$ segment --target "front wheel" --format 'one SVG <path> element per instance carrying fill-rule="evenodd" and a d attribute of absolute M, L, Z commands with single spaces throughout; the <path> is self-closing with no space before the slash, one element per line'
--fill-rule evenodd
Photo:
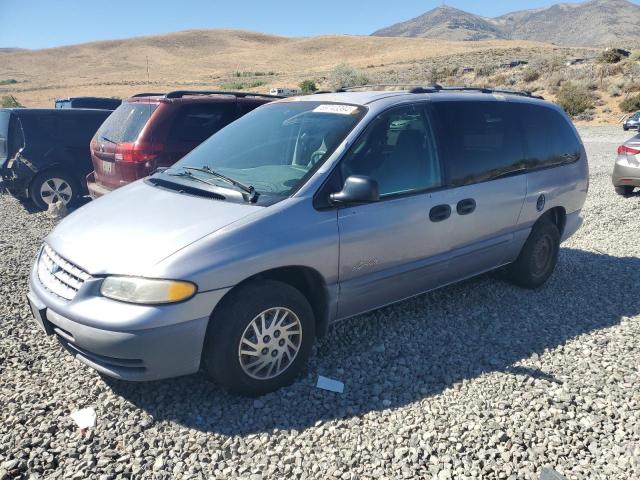
<path fill-rule="evenodd" d="M 304 295 L 290 285 L 278 281 L 266 280 L 246 284 L 229 293 L 212 317 L 206 336 L 202 358 L 204 370 L 212 379 L 234 392 L 251 396 L 259 395 L 273 391 L 292 382 L 305 366 L 315 339 L 315 321 L 312 308 Z"/>
<path fill-rule="evenodd" d="M 58 169 L 52 169 L 40 173 L 36 175 L 31 183 L 29 193 L 31 199 L 39 209 L 46 210 L 52 204 L 60 202 L 67 206 L 73 206 L 80 196 L 80 186 L 77 180 L 70 174 L 64 170 Z"/>
<path fill-rule="evenodd" d="M 508 267 L 507 272 L 509 279 L 515 284 L 525 288 L 537 288 L 543 285 L 551 275 L 556 267 L 559 253 L 560 234 L 556 225 L 549 221 L 545 221 L 535 224 L 516 261 Z"/>

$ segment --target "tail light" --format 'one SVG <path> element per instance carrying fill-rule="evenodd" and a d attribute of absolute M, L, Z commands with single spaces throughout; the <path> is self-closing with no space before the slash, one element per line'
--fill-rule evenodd
<path fill-rule="evenodd" d="M 633 148 L 626 145 L 620 145 L 617 150 L 618 155 L 624 155 L 628 154 L 633 155 L 640 154 L 640 150 L 638 149 Z"/>
<path fill-rule="evenodd" d="M 123 162 L 140 163 L 156 160 L 165 147 L 161 144 L 131 143 L 121 143 L 116 146 L 115 151 L 115 160 Z"/>

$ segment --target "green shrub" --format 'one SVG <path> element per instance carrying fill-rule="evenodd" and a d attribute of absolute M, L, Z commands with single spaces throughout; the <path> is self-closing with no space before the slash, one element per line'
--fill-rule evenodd
<path fill-rule="evenodd" d="M 640 110 L 640 94 L 635 95 L 627 97 L 619 104 L 620 108 L 623 112 L 634 112 Z"/>
<path fill-rule="evenodd" d="M 617 97 L 621 96 L 622 92 L 622 89 L 617 85 L 613 84 L 608 87 L 608 93 L 613 97 Z"/>
<path fill-rule="evenodd" d="M 562 107 L 571 117 L 575 117 L 590 109 L 593 109 L 595 105 L 593 95 L 583 86 L 577 85 L 570 82 L 566 82 L 562 86 L 559 91 L 555 102 Z"/>
<path fill-rule="evenodd" d="M 299 87 L 303 93 L 312 93 L 318 90 L 316 83 L 312 80 L 305 80 L 301 82 L 300 81 Z"/>
<path fill-rule="evenodd" d="M 5 95 L 7 96 L 2 96 L 0 99 L 0 107 L 3 108 L 18 108 L 23 107 L 16 99 L 14 96 L 10 95 Z"/>
<path fill-rule="evenodd" d="M 489 65 L 485 65 L 478 67 L 476 70 L 476 76 L 481 77 L 486 77 L 491 75 L 496 71 L 497 67 Z"/>
<path fill-rule="evenodd" d="M 8 79 L 4 80 L 0 80 L 0 85 L 8 85 L 17 84 L 18 82 L 17 80 L 13 79 Z"/>
<path fill-rule="evenodd" d="M 622 55 L 614 50 L 608 49 L 601 52 L 597 59 L 598 63 L 603 63 L 612 64 L 620 62 L 622 59 Z"/>
<path fill-rule="evenodd" d="M 222 84 L 221 88 L 225 90 L 241 90 L 249 88 L 256 88 L 261 86 L 265 84 L 265 82 L 259 81 L 252 82 L 230 82 Z"/>
<path fill-rule="evenodd" d="M 333 68 L 329 74 L 328 81 L 331 87 L 337 89 L 349 87 L 366 85 L 369 81 L 367 75 L 363 72 L 345 63 L 342 63 Z"/>
<path fill-rule="evenodd" d="M 529 83 L 533 82 L 539 79 L 540 77 L 540 73 L 532 68 L 526 68 L 523 72 L 522 76 L 524 82 Z"/>

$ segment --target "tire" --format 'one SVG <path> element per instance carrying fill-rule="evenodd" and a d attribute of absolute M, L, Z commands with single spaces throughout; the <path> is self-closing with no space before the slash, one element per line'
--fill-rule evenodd
<path fill-rule="evenodd" d="M 62 169 L 50 169 L 36 175 L 32 181 L 29 190 L 29 195 L 31 199 L 39 209 L 44 210 L 48 209 L 49 205 L 57 201 L 61 201 L 67 206 L 72 206 L 77 202 L 81 195 L 81 186 L 75 177 Z"/>
<path fill-rule="evenodd" d="M 230 292 L 215 311 L 210 322 L 204 344 L 202 359 L 203 369 L 210 378 L 232 392 L 250 396 L 256 396 L 276 390 L 291 383 L 305 367 L 315 339 L 315 320 L 312 308 L 303 294 L 288 284 L 271 280 L 250 282 Z M 251 326 L 255 320 L 258 329 L 262 329 L 261 316 L 264 312 L 267 332 L 262 331 L 258 341 L 255 328 Z M 273 329 L 275 315 L 283 322 L 280 329 Z M 287 328 L 291 332 L 288 337 L 292 346 L 287 345 L 285 338 Z M 266 362 L 261 369 L 251 363 Z M 284 352 L 289 352 L 288 358 Z"/>
<path fill-rule="evenodd" d="M 542 220 L 534 226 L 516 261 L 510 265 L 507 270 L 508 277 L 511 282 L 521 287 L 533 289 L 542 286 L 552 274 L 557 264 L 560 242 L 560 234 L 555 224 L 547 220 Z"/>
<path fill-rule="evenodd" d="M 631 196 L 633 193 L 635 187 L 626 185 L 628 186 L 616 186 L 615 188 L 615 192 L 620 195 L 626 197 Z"/>

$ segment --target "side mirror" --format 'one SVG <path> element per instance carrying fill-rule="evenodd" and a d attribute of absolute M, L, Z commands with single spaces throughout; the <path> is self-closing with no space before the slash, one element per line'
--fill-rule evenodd
<path fill-rule="evenodd" d="M 378 183 L 368 176 L 356 175 L 352 175 L 347 178 L 341 191 L 330 194 L 330 200 L 332 204 L 340 205 L 351 204 L 358 204 L 371 203 L 379 201 L 379 192 Z"/>

